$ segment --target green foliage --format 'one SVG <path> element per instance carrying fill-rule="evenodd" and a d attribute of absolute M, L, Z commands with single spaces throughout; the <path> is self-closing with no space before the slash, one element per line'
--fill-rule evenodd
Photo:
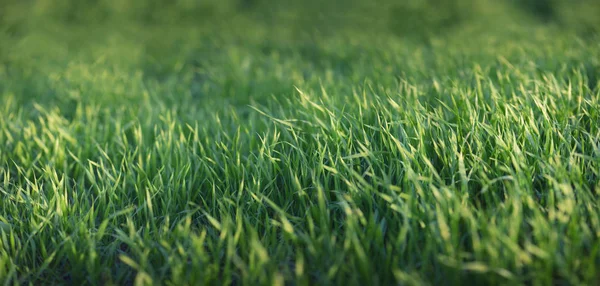
<path fill-rule="evenodd" d="M 555 24 L 576 32 L 585 37 L 592 37 L 600 33 L 600 17 L 596 16 L 600 14 L 600 2 L 592 0 L 527 0 L 525 1 L 515 1 L 518 6 L 522 7 L 527 11 L 541 20 L 546 22 Z"/>
<path fill-rule="evenodd" d="M 79 3 L 56 1 L 2 2 L 0 34 L 0 279 L 1 284 L 115 284 L 119 285 L 292 284 L 428 285 L 447 284 L 562 284 L 593 285 L 600 281 L 600 48 L 595 34 L 572 33 L 578 18 L 567 15 L 576 8 L 554 8 L 552 16 L 574 22 L 540 21 L 506 3 L 462 0 L 438 2 L 349 1 L 345 6 L 332 1 L 325 5 L 262 1 L 201 2 L 93 1 Z"/>
<path fill-rule="evenodd" d="M 455 27 L 471 19 L 474 15 L 478 13 L 479 7 L 481 1 L 473 0 L 416 0 L 414 1 L 400 1 L 392 7 L 390 16 L 391 20 L 390 26 L 393 31 L 402 35 L 426 35 L 437 32 L 446 32 L 451 28 Z"/>

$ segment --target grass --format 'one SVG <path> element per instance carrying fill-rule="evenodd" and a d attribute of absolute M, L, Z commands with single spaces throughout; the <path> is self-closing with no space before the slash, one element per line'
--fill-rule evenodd
<path fill-rule="evenodd" d="M 512 6 L 482 2 L 474 16 L 426 16 L 426 25 L 410 33 L 399 19 L 360 18 L 377 8 L 364 4 L 337 16 L 303 19 L 307 12 L 295 7 L 265 15 L 264 1 L 234 13 L 233 3 L 197 8 L 210 11 L 218 18 L 172 20 L 182 11 L 127 8 L 103 24 L 84 21 L 97 14 L 73 14 L 64 6 L 43 5 L 43 1 L 36 4 L 6 4 L 0 37 L 0 219 L 0 281 L 5 285 L 36 284 L 165 284 L 169 285 L 238 284 L 307 285 L 311 284 L 412 285 L 465 284 L 590 285 L 600 283 L 600 46 L 588 21 L 583 32 L 574 30 L 573 18 L 542 21 Z M 395 8 L 397 12 L 417 10 L 416 18 L 436 12 L 416 6 Z M 36 17 L 18 17 L 31 9 Z M 152 11 L 140 16 L 130 11 Z"/>

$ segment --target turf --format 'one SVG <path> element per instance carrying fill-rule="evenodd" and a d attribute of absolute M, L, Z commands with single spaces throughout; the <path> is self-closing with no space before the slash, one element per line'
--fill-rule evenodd
<path fill-rule="evenodd" d="M 443 2 L 429 1 L 380 7 L 363 1 L 316 6 L 270 1 L 206 2 L 180 1 L 175 6 L 153 7 L 140 0 L 121 3 L 116 1 L 54 1 L 6 2 L 0 6 L 0 234 L 0 280 L 4 285 L 35 284 L 203 285 L 207 284 L 288 285 L 331 284 L 368 285 L 551 284 L 590 285 L 600 283 L 600 49 L 597 20 L 592 0 L 579 5 L 550 5 L 551 1 L 502 2 L 458 0 Z"/>

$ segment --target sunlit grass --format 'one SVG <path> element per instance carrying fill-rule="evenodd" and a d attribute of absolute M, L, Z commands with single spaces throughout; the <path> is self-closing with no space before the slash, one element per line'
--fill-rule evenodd
<path fill-rule="evenodd" d="M 236 18 L 230 25 L 167 25 L 149 28 L 134 24 L 115 30 L 95 26 L 93 35 L 85 28 L 46 23 L 18 35 L 7 30 L 0 34 L 0 103 L 0 283 L 15 284 L 273 284 L 437 285 L 442 284 L 597 284 L 600 280 L 600 131 L 600 45 L 554 26 L 507 24 L 501 32 L 474 25 L 428 37 L 426 41 L 383 31 L 344 30 L 337 33 L 303 33 Z"/>

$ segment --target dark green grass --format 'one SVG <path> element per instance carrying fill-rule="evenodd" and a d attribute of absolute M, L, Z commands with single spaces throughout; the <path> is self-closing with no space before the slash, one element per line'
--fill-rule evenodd
<path fill-rule="evenodd" d="M 469 13 L 460 13 L 469 1 L 448 2 L 456 15 L 437 15 L 430 6 L 397 6 L 394 13 L 411 11 L 428 19 L 417 31 L 393 16 L 367 18 L 366 14 L 382 15 L 377 7 L 360 2 L 341 13 L 301 20 L 314 10 L 273 6 L 279 13 L 271 12 L 264 1 L 165 9 L 165 13 L 143 6 L 125 8 L 120 12 L 93 9 L 81 14 L 69 12 L 69 6 L 6 4 L 0 42 L 0 283 L 12 284 L 276 284 L 429 285 L 448 284 L 594 285 L 600 282 L 600 90 L 600 47 L 592 19 L 582 32 L 566 14 L 592 6 L 564 7 L 541 21 L 512 6 L 482 2 Z M 182 12 L 187 9 L 189 13 L 211 12 L 199 20 Z M 37 17 L 25 19 L 25 6 Z"/>

